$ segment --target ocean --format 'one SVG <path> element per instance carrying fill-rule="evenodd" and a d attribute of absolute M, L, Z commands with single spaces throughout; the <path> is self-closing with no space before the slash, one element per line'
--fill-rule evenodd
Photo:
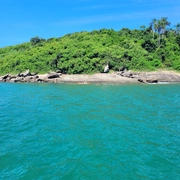
<path fill-rule="evenodd" d="M 0 179 L 5 180 L 44 180 L 48 179 L 57 180 L 122 180 L 156 180 L 180 180 L 180 84 L 155 84 L 107 85 L 85 84 L 46 84 L 40 83 L 30 84 L 0 83 Z"/>

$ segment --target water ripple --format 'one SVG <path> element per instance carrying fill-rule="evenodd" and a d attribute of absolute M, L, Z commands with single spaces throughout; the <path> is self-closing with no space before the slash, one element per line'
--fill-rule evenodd
<path fill-rule="evenodd" d="M 125 85 L 120 86 L 96 85 L 91 85 L 43 84 L 9 84 L 0 83 L 0 174 L 0 179 L 19 179 L 23 180 L 34 179 L 106 179 L 167 179 L 180 180 L 180 156 L 179 152 L 180 146 L 180 127 L 179 123 L 180 111 L 180 85 Z"/>

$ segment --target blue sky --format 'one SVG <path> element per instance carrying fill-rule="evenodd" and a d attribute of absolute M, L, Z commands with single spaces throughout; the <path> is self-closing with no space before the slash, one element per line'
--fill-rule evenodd
<path fill-rule="evenodd" d="M 142 25 L 148 26 L 149 22 L 154 18 L 168 17 L 168 18 L 171 23 L 171 27 L 180 22 L 180 0 L 1 0 L 0 13 L 0 47 L 8 46 L 29 41 L 33 37 L 38 36 L 43 38 L 60 37 L 68 33 L 83 31 L 90 31 L 95 29 L 97 30 L 103 28 L 112 28 L 119 31 L 121 28 L 126 27 L 133 29 L 138 28 Z"/>

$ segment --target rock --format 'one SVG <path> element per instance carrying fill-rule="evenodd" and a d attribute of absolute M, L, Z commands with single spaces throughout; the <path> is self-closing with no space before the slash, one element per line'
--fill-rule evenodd
<path fill-rule="evenodd" d="M 0 78 L 0 82 L 6 82 L 6 79 L 3 79 L 1 76 Z"/>
<path fill-rule="evenodd" d="M 32 79 L 36 79 L 35 78 L 34 76 L 27 76 L 24 78 L 24 82 L 31 82 Z"/>
<path fill-rule="evenodd" d="M 9 79 L 10 77 L 10 80 L 17 77 L 16 75 L 10 75 Z"/>
<path fill-rule="evenodd" d="M 108 73 L 109 71 L 109 65 L 107 64 L 104 69 L 104 73 Z"/>
<path fill-rule="evenodd" d="M 122 76 L 123 75 L 123 71 L 119 71 L 121 72 L 117 72 L 116 74 Z"/>
<path fill-rule="evenodd" d="M 149 78 L 145 80 L 147 81 L 145 82 L 152 83 L 158 83 L 158 79 L 156 78 Z"/>
<path fill-rule="evenodd" d="M 47 82 L 52 83 L 58 83 L 59 81 L 58 82 L 59 78 L 55 78 L 53 79 L 49 79 L 49 81 Z"/>
<path fill-rule="evenodd" d="M 57 70 L 56 73 L 60 74 L 59 73 L 61 74 L 61 70 Z"/>
<path fill-rule="evenodd" d="M 15 76 L 17 77 L 21 77 L 21 73 L 20 73 Z"/>
<path fill-rule="evenodd" d="M 144 83 L 158 83 L 158 79 L 156 77 L 152 77 L 146 78 L 140 77 L 138 80 L 139 82 Z"/>
<path fill-rule="evenodd" d="M 31 73 L 31 76 L 35 76 L 39 73 Z"/>
<path fill-rule="evenodd" d="M 136 78 L 136 79 L 140 78 L 139 73 L 135 72 L 133 72 L 132 75 L 131 79 L 132 78 Z"/>
<path fill-rule="evenodd" d="M 17 78 L 13 78 L 11 82 L 13 81 L 14 82 L 24 82 L 23 79 L 24 81 L 23 77 L 15 77 Z"/>
<path fill-rule="evenodd" d="M 116 75 L 121 75 L 121 76 L 130 78 L 134 78 L 133 74 L 134 76 L 134 73 L 130 71 L 129 71 L 124 67 L 120 68 L 120 71 L 116 73 L 118 74 Z"/>
<path fill-rule="evenodd" d="M 127 70 L 126 66 L 123 66 L 119 68 L 119 71 L 127 71 Z"/>
<path fill-rule="evenodd" d="M 16 78 L 12 78 L 8 81 L 11 82 L 15 82 Z"/>
<path fill-rule="evenodd" d="M 142 83 L 148 83 L 145 81 L 147 80 L 143 78 L 139 78 L 138 81 Z"/>
<path fill-rule="evenodd" d="M 4 80 L 8 78 L 9 76 L 9 74 L 5 74 L 7 75 L 2 76 L 2 80 Z"/>
<path fill-rule="evenodd" d="M 9 75 L 6 79 L 6 82 L 9 82 L 11 78 Z"/>
<path fill-rule="evenodd" d="M 59 74 L 55 72 L 52 72 L 46 76 L 48 77 L 46 78 L 50 79 L 55 78 L 59 78 Z"/>
<path fill-rule="evenodd" d="M 135 79 L 139 78 L 139 75 L 134 74 L 133 73 L 131 78 L 137 78 Z"/>
<path fill-rule="evenodd" d="M 132 72 L 130 71 L 124 71 L 122 75 L 122 76 L 130 78 L 132 77 Z"/>
<path fill-rule="evenodd" d="M 20 76 L 24 77 L 32 75 L 31 74 L 29 69 L 24 72 L 20 74 Z"/>
<path fill-rule="evenodd" d="M 41 74 L 37 76 L 36 77 L 36 82 L 41 82 L 45 80 L 46 79 L 48 79 L 48 75 L 50 74 Z"/>
<path fill-rule="evenodd" d="M 32 77 L 35 79 L 40 78 L 38 77 L 40 76 L 36 75 Z"/>
<path fill-rule="evenodd" d="M 37 77 L 36 82 L 43 82 L 44 80 L 45 79 L 38 78 Z"/>
<path fill-rule="evenodd" d="M 8 74 L 8 77 L 7 74 L 4 80 L 7 82 L 8 82 L 12 79 L 17 77 L 14 75 Z"/>

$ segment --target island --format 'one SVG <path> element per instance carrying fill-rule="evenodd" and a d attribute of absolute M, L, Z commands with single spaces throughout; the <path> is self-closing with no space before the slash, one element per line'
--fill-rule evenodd
<path fill-rule="evenodd" d="M 170 24 L 167 17 L 163 17 L 160 19 L 153 19 L 147 26 L 143 25 L 138 29 L 133 29 L 123 28 L 118 31 L 111 29 L 106 29 L 94 30 L 90 32 L 85 31 L 68 34 L 63 37 L 44 39 L 37 36 L 30 39 L 30 41 L 22 44 L 0 48 L 0 82 L 55 82 L 59 83 L 64 82 L 91 83 L 147 83 L 170 82 L 180 82 L 180 24 L 173 26 L 175 28 L 169 28 Z"/>

